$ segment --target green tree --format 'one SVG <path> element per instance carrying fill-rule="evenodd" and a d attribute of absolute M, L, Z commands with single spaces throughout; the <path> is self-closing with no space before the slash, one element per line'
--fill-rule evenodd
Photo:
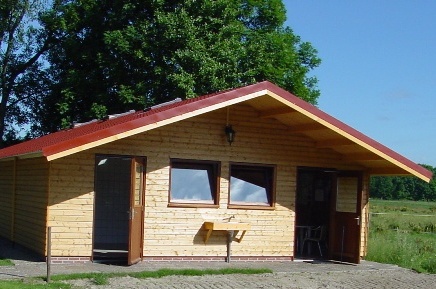
<path fill-rule="evenodd" d="M 394 178 L 393 183 L 395 184 L 392 196 L 393 199 L 399 199 L 397 200 L 407 199 L 409 194 L 406 190 L 406 187 L 404 183 L 402 178 L 396 177 L 398 178 Z"/>
<path fill-rule="evenodd" d="M 436 168 L 428 165 L 420 165 L 433 172 L 433 177 L 429 183 L 423 181 L 416 177 L 408 176 L 398 176 L 394 177 L 390 176 L 375 176 L 370 178 L 370 197 L 392 200 L 403 199 L 408 199 L 418 201 L 436 201 Z"/>
<path fill-rule="evenodd" d="M 0 7 L 0 121 L 0 147 L 4 146 L 6 142 L 13 142 L 18 138 L 23 126 L 29 123 L 34 118 L 33 108 L 39 105 L 45 90 L 46 75 L 43 68 L 42 56 L 50 47 L 54 40 L 52 36 L 39 20 L 44 17 L 44 11 L 49 7 L 47 1 L 39 0 L 0 0 Z M 45 24 L 51 23 L 46 19 Z"/>
<path fill-rule="evenodd" d="M 425 182 L 421 180 L 417 180 L 415 192 L 417 193 L 417 199 L 421 200 L 430 201 L 436 201 L 436 167 L 431 167 L 433 166 L 423 164 L 422 166 L 429 170 L 433 172 L 433 176 L 432 180 L 428 183 Z"/>
<path fill-rule="evenodd" d="M 371 177 L 370 182 L 370 196 L 373 197 L 377 198 L 390 200 L 392 197 L 394 186 L 392 183 L 392 177 L 388 177 L 374 176 L 376 177 Z"/>
<path fill-rule="evenodd" d="M 284 5 L 281 0 L 218 0 L 132 1 L 82 0 L 70 1 L 64 0 L 61 11 L 55 15 L 56 23 L 61 23 L 53 33 L 59 38 L 59 45 L 50 51 L 51 77 L 52 83 L 49 94 L 38 112 L 42 132 L 54 131 L 75 121 L 83 121 L 133 109 L 142 109 L 150 105 L 180 97 L 187 98 L 236 87 L 264 80 L 270 80 L 315 105 L 319 95 L 316 78 L 309 76 L 309 72 L 320 64 L 317 52 L 308 42 L 303 42 L 289 28 L 283 27 L 286 16 Z"/>

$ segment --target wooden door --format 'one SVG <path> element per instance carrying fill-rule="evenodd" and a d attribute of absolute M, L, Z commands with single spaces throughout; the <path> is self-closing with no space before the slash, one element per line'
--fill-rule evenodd
<path fill-rule="evenodd" d="M 140 261 L 142 257 L 143 245 L 143 235 L 144 213 L 144 202 L 145 180 L 144 172 L 145 170 L 145 158 L 132 158 L 131 179 L 130 207 L 129 216 L 129 237 L 128 260 L 128 265 L 134 264 Z"/>
<path fill-rule="evenodd" d="M 348 172 L 346 173 L 339 173 L 337 177 L 337 183 L 332 215 L 329 236 L 330 242 L 330 252 L 332 259 L 343 262 L 360 263 L 360 248 L 361 218 L 362 178 L 360 173 L 354 172 Z"/>

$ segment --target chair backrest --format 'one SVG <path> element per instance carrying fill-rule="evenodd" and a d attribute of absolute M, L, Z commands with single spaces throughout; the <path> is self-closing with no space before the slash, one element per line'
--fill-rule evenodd
<path fill-rule="evenodd" d="M 323 225 L 316 227 L 312 229 L 311 236 L 312 239 L 316 239 L 320 241 L 324 241 L 326 237 L 326 227 Z"/>
<path fill-rule="evenodd" d="M 320 235 L 319 237 L 320 241 L 324 241 L 326 237 L 326 226 L 322 225 L 321 227 L 320 225 Z"/>

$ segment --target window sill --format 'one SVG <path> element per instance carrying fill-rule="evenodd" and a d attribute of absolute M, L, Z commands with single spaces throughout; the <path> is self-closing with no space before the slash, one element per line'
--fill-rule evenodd
<path fill-rule="evenodd" d="M 211 204 L 192 203 L 168 203 L 168 207 L 172 207 L 187 208 L 219 208 L 219 205 Z"/>
<path fill-rule="evenodd" d="M 239 209 L 256 210 L 275 210 L 275 207 L 273 206 L 252 205 L 231 204 L 230 204 L 226 207 L 229 209 Z"/>

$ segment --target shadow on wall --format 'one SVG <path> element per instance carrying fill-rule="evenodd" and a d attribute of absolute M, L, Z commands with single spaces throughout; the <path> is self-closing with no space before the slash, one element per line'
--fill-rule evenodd
<path fill-rule="evenodd" d="M 2 237 L 0 237 L 0 258 L 14 260 L 20 260 L 32 262 L 45 262 L 44 258 L 32 251 L 20 245 L 10 241 Z"/>

